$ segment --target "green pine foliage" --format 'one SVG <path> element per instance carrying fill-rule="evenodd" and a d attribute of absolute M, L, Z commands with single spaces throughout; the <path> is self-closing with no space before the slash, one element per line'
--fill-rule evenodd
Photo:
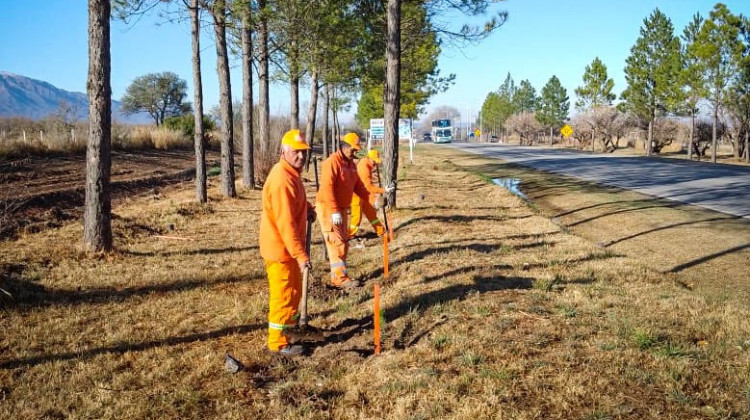
<path fill-rule="evenodd" d="M 582 112 L 600 106 L 611 105 L 616 96 L 612 91 L 614 87 L 614 80 L 608 77 L 607 67 L 597 56 L 590 65 L 586 66 L 583 78 L 583 85 L 574 90 L 579 99 L 575 103 L 576 109 Z"/>
<path fill-rule="evenodd" d="M 567 91 L 562 85 L 559 79 L 553 75 L 542 89 L 536 116 L 537 120 L 544 126 L 556 129 L 562 127 L 568 118 L 570 103 Z"/>
<path fill-rule="evenodd" d="M 679 37 L 674 36 L 674 29 L 670 19 L 657 8 L 648 18 L 644 19 L 639 38 L 631 49 L 631 55 L 626 59 L 625 76 L 628 86 L 622 96 L 627 104 L 627 108 L 646 121 L 651 122 L 658 116 L 673 112 L 678 108 L 682 97 L 680 78 L 683 69 Z"/>

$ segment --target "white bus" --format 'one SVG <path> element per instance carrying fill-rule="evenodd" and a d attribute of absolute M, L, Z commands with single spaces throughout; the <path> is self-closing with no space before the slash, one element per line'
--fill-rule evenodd
<path fill-rule="evenodd" d="M 450 143 L 452 140 L 452 128 L 450 119 L 440 119 L 432 121 L 432 131 L 431 135 L 433 143 Z"/>

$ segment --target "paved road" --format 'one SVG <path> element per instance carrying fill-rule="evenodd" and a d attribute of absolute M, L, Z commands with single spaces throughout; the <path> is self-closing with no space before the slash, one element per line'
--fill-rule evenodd
<path fill-rule="evenodd" d="M 632 157 L 622 157 L 565 150 L 546 149 L 542 147 L 522 147 L 493 144 L 453 143 L 447 147 L 453 147 L 469 152 L 500 159 L 524 166 L 574 177 L 602 184 L 623 188 L 658 197 L 691 204 L 733 215 L 750 219 L 750 167 L 715 164 L 660 158 Z"/>

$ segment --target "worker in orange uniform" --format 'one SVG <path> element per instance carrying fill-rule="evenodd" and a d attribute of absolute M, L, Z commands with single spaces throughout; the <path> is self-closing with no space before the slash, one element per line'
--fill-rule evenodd
<path fill-rule="evenodd" d="M 298 130 L 291 130 L 284 134 L 281 143 L 281 160 L 274 165 L 267 178 L 262 191 L 262 210 L 260 232 L 260 252 L 265 261 L 269 284 L 269 317 L 267 346 L 270 351 L 287 356 L 295 356 L 303 353 L 304 349 L 301 345 L 291 345 L 283 332 L 288 328 L 296 326 L 299 315 L 298 311 L 302 290 L 302 273 L 305 268 L 310 268 L 310 259 L 305 249 L 307 224 L 315 220 L 315 212 L 313 206 L 307 201 L 305 190 L 300 177 L 307 153 L 310 148 L 303 134 Z"/>
<path fill-rule="evenodd" d="M 373 183 L 373 169 L 382 162 L 377 150 L 373 149 L 368 152 L 367 156 L 360 159 L 357 165 L 357 172 L 360 179 L 369 193 L 369 203 L 375 207 L 378 195 L 385 193 L 385 189 L 378 186 Z M 358 232 L 362 214 L 361 210 L 360 199 L 355 193 L 352 197 L 351 208 L 351 216 L 349 224 L 349 237 L 352 238 Z"/>
<path fill-rule="evenodd" d="M 357 174 L 357 168 L 353 160 L 356 153 L 361 149 L 359 136 L 354 133 L 347 133 L 340 143 L 340 149 L 322 163 L 320 184 L 318 193 L 316 197 L 316 211 L 328 252 L 331 272 L 331 283 L 336 287 L 343 289 L 348 289 L 359 286 L 359 281 L 349 278 L 346 263 L 349 237 L 347 215 L 354 193 L 360 197 L 362 210 L 375 229 L 377 234 L 381 235 L 385 233 L 385 229 L 376 216 L 376 211 L 368 200 L 369 193 Z"/>

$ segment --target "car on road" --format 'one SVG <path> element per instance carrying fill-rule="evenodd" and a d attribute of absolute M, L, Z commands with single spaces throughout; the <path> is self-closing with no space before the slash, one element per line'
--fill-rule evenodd
<path fill-rule="evenodd" d="M 423 136 L 423 141 L 432 141 L 432 138 L 431 133 L 424 133 Z"/>

